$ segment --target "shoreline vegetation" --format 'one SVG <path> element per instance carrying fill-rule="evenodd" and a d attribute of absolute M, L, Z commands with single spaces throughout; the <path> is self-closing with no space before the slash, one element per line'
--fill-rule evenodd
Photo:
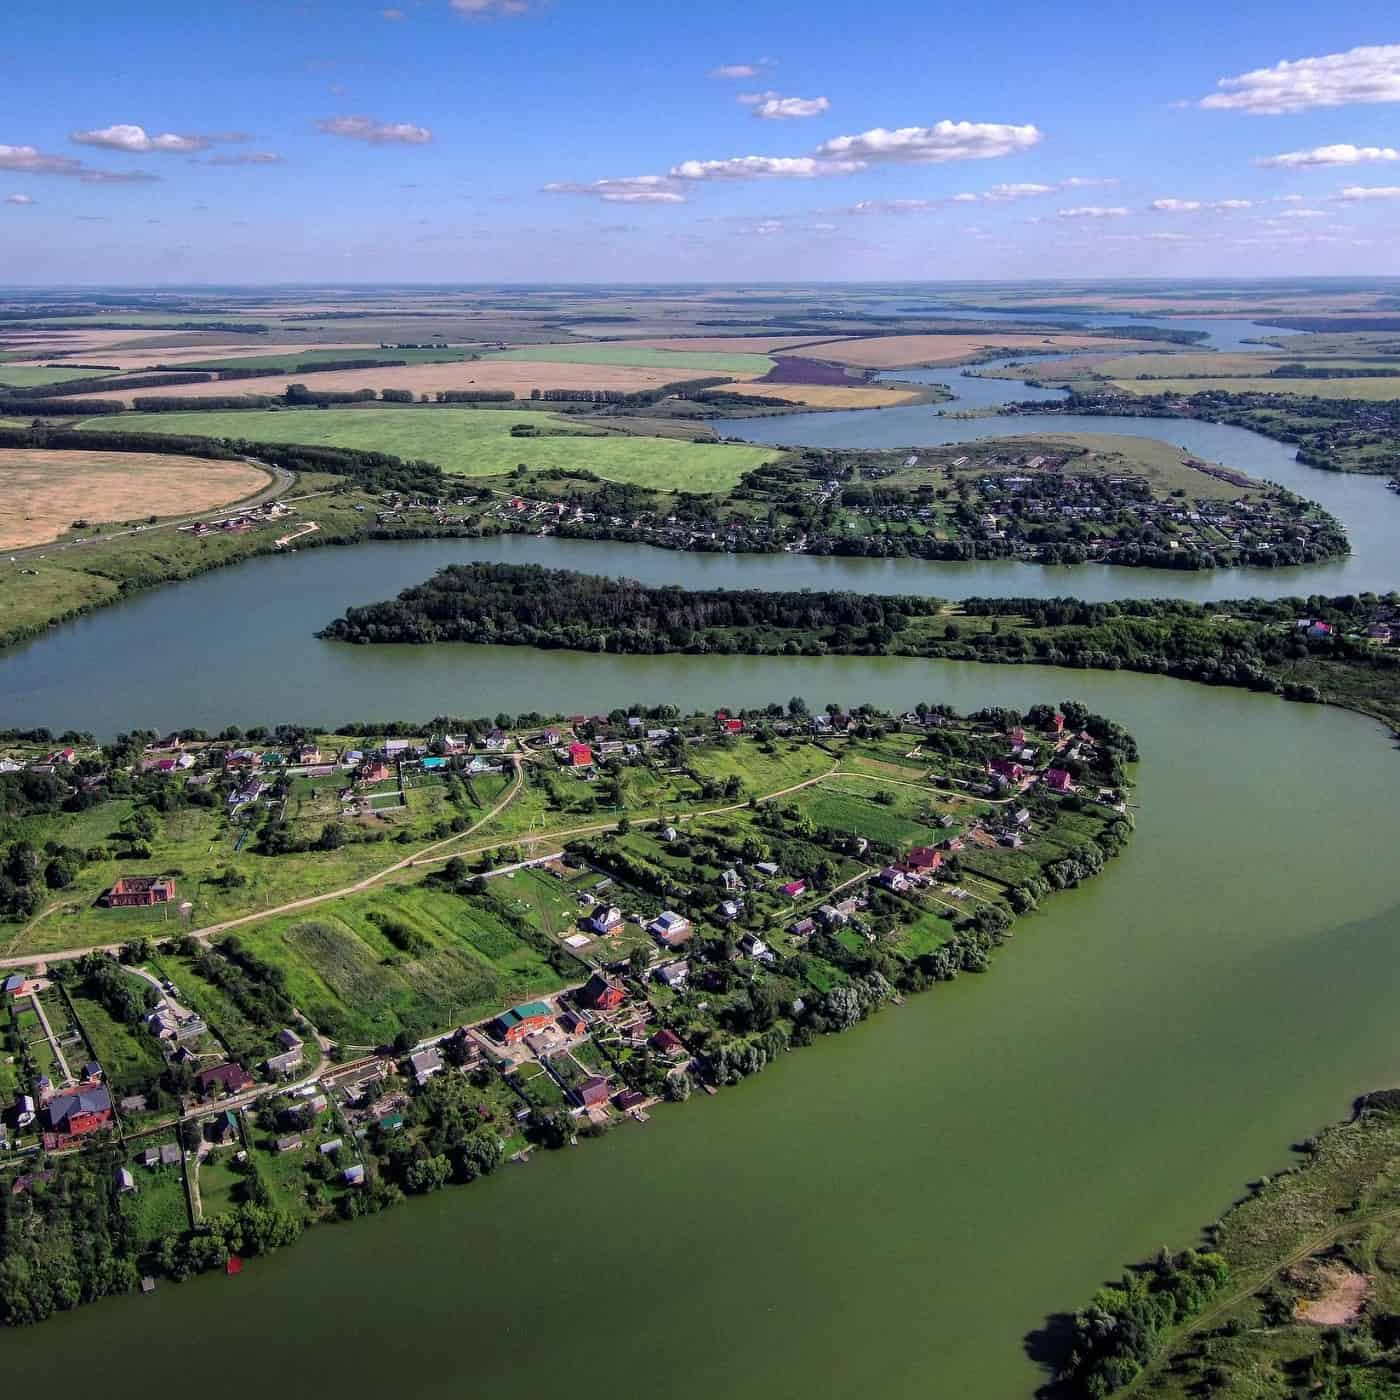
<path fill-rule="evenodd" d="M 349 609 L 317 635 L 350 644 L 459 642 L 639 654 L 868 655 L 1141 671 L 1352 708 L 1400 729 L 1400 597 L 1395 594 L 1193 603 L 1171 599 L 1087 603 L 1068 598 L 968 598 L 957 604 L 918 595 L 880 595 L 825 591 L 689 590 L 529 565 L 476 564 L 450 565 L 392 600 Z"/>
<path fill-rule="evenodd" d="M 965 972 L 983 972 L 1016 923 L 1055 893 L 1096 877 L 1132 837 L 1132 736 L 1073 701 L 965 716 L 923 702 L 899 716 L 868 706 L 813 712 L 796 696 L 787 706 L 684 715 L 669 707 L 547 721 L 538 716 L 348 726 L 339 733 L 127 734 L 111 746 L 39 733 L 0 735 L 4 915 L 31 928 L 50 916 L 119 941 L 9 960 L 3 1094 L 13 1101 L 0 1168 L 0 1321 L 16 1326 L 159 1279 L 177 1280 L 284 1246 L 318 1221 L 347 1220 L 617 1128 L 666 1102 L 740 1083 L 780 1056 Z M 284 867 L 288 893 L 322 888 L 318 868 L 380 845 L 397 824 L 398 862 L 341 890 L 205 924 Z M 163 923 L 161 903 L 189 893 L 201 919 Z"/>
<path fill-rule="evenodd" d="M 1204 1231 L 1205 1249 L 1167 1250 L 1128 1269 L 1119 1281 L 1104 1285 L 1077 1313 L 1056 1315 L 1026 1339 L 1026 1352 L 1052 1374 L 1039 1393 L 1046 1400 L 1100 1400 L 1115 1394 L 1171 1400 L 1206 1394 L 1228 1400 L 1305 1393 L 1346 1400 L 1394 1396 L 1400 1371 L 1400 1190 L 1392 1174 L 1400 1143 L 1400 1089 L 1368 1093 L 1357 1099 L 1352 1116 L 1293 1147 L 1299 1159 L 1290 1168 L 1251 1183 L 1246 1195 Z"/>

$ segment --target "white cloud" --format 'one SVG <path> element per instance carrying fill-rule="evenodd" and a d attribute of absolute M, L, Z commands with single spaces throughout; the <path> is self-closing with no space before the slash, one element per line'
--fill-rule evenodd
<path fill-rule="evenodd" d="M 1175 242 L 1191 241 L 1188 235 L 1172 232 L 1151 232 L 1142 236 L 1148 241 Z"/>
<path fill-rule="evenodd" d="M 1260 115 L 1279 115 L 1323 107 L 1400 102 L 1400 44 L 1357 47 L 1346 52 L 1288 61 L 1217 81 L 1218 91 L 1201 99 L 1197 105 L 1203 109 L 1240 111 Z"/>
<path fill-rule="evenodd" d="M 592 196 L 609 203 L 641 205 L 681 204 L 686 202 L 686 196 L 677 190 L 670 178 L 658 176 L 639 176 L 597 180 L 591 183 L 577 182 L 551 182 L 542 187 L 544 192 Z"/>
<path fill-rule="evenodd" d="M 909 127 L 897 129 L 874 128 L 859 134 L 834 138 L 818 147 L 816 155 L 823 158 L 867 162 L 941 163 L 956 160 L 996 158 L 1032 148 L 1044 138 L 1036 126 L 943 120 L 930 127 Z"/>
<path fill-rule="evenodd" d="M 968 203 L 977 202 L 980 197 L 978 194 L 970 192 L 960 192 L 951 197 L 954 203 Z"/>
<path fill-rule="evenodd" d="M 825 175 L 848 174 L 864 168 L 865 162 L 824 160 L 813 157 L 772 157 L 751 155 L 718 160 L 687 160 L 671 168 L 670 175 L 673 179 L 691 181 L 772 178 L 813 178 Z"/>
<path fill-rule="evenodd" d="M 473 18 L 517 17 L 528 13 L 531 7 L 531 0 L 451 0 L 451 8 L 458 13 Z"/>
<path fill-rule="evenodd" d="M 238 143 L 250 139 L 246 134 L 234 132 L 211 135 L 163 133 L 150 135 L 142 126 L 131 124 L 116 124 L 105 128 L 71 132 L 70 139 L 74 144 L 131 153 L 188 153 L 203 150 L 217 143 Z"/>
<path fill-rule="evenodd" d="M 888 200 L 867 200 L 858 202 L 847 211 L 852 214 L 904 214 L 924 212 L 935 207 L 933 202 L 922 199 L 907 198 Z"/>
<path fill-rule="evenodd" d="M 285 159 L 280 154 L 269 152 L 249 152 L 245 153 L 216 155 L 204 161 L 196 161 L 191 163 L 220 167 L 228 166 L 269 165 L 282 163 Z"/>
<path fill-rule="evenodd" d="M 1095 187 L 1115 185 L 1120 181 L 1115 177 L 1069 177 L 1059 183 L 1058 188 L 1066 189 Z"/>
<path fill-rule="evenodd" d="M 728 64 L 718 66 L 710 71 L 710 77 L 718 79 L 734 80 L 757 77 L 759 72 L 758 66 L 751 64 Z"/>
<path fill-rule="evenodd" d="M 1227 211 L 1234 210 L 1245 210 L 1253 207 L 1253 201 L 1241 198 L 1229 198 L 1215 201 L 1209 206 L 1213 209 Z"/>
<path fill-rule="evenodd" d="M 1351 202 L 1378 200 L 1400 199 L 1400 186 L 1369 187 L 1354 186 L 1345 188 L 1335 197 L 1339 200 Z"/>
<path fill-rule="evenodd" d="M 26 206 L 33 205 L 35 202 L 31 196 L 19 193 L 15 193 L 6 197 L 4 203 L 17 206 Z"/>
<path fill-rule="evenodd" d="M 1336 144 L 1317 147 L 1311 150 L 1288 152 L 1273 156 L 1256 158 L 1255 165 L 1265 168 L 1320 168 L 1400 161 L 1400 150 L 1373 146 L 1361 147 L 1350 144 Z"/>
<path fill-rule="evenodd" d="M 1123 207 L 1082 206 L 1073 208 L 1066 208 L 1058 210 L 1058 217 L 1065 219 L 1093 219 L 1114 218 L 1127 216 L 1129 211 Z"/>
<path fill-rule="evenodd" d="M 838 226 L 832 223 L 820 222 L 812 225 L 812 230 L 816 232 L 831 232 L 836 231 Z"/>
<path fill-rule="evenodd" d="M 82 183 L 102 185 L 109 184 L 145 183 L 159 181 L 161 177 L 152 173 L 138 170 L 123 172 L 117 172 L 102 170 L 84 169 L 77 175 Z"/>
<path fill-rule="evenodd" d="M 1199 211 L 1202 207 L 1202 201 L 1176 198 L 1160 198 L 1152 201 L 1150 206 L 1153 211 L 1166 213 L 1187 212 Z"/>
<path fill-rule="evenodd" d="M 367 116 L 342 116 L 319 120 L 314 124 L 324 133 L 374 144 L 400 144 L 417 145 L 432 141 L 431 129 L 407 123 L 382 123 Z"/>
<path fill-rule="evenodd" d="M 1031 198 L 1055 192 L 1062 187 L 1045 184 L 1025 182 L 1021 183 L 1005 183 L 997 185 L 984 193 L 981 198 L 989 202 L 1012 202 L 1026 198 Z"/>
<path fill-rule="evenodd" d="M 759 236 L 770 236 L 784 231 L 784 224 L 777 220 L 764 220 L 752 226 L 749 232 Z"/>
<path fill-rule="evenodd" d="M 1291 208 L 1284 211 L 1277 217 L 1295 219 L 1325 217 L 1325 211 L 1306 208 Z"/>
<path fill-rule="evenodd" d="M 830 100 L 823 95 L 815 98 L 785 97 L 773 91 L 744 94 L 737 99 L 741 104 L 753 107 L 753 116 L 767 120 L 799 119 L 817 116 L 830 109 Z"/>
<path fill-rule="evenodd" d="M 75 176 L 81 175 L 84 169 L 82 162 L 72 157 L 45 154 L 32 146 L 0 145 L 0 169 L 32 174 Z"/>

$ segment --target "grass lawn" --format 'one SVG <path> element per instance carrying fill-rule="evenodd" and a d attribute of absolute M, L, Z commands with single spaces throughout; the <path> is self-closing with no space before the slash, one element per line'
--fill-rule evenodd
<path fill-rule="evenodd" d="M 715 374 L 752 372 L 762 375 L 774 366 L 774 360 L 767 355 L 749 352 L 677 351 L 615 343 L 525 347 L 491 354 L 484 358 L 547 363 L 581 363 L 669 369 Z"/>
<path fill-rule="evenodd" d="M 246 1179 L 246 1173 L 236 1170 L 235 1157 L 242 1145 L 215 1149 L 200 1163 L 198 1181 L 203 1221 L 233 1211 L 237 1205 L 237 1189 Z"/>
<path fill-rule="evenodd" d="M 235 410 L 122 416 L 122 429 L 248 439 L 253 441 L 327 445 L 382 451 L 406 458 L 433 460 L 449 473 L 471 477 L 502 475 L 522 463 L 534 469 L 567 468 L 588 470 L 609 480 L 665 488 L 716 493 L 736 484 L 742 474 L 781 454 L 774 448 L 592 433 L 562 417 L 522 407 L 520 411 L 436 408 L 421 409 Z M 539 428 L 542 437 L 512 438 L 511 426 L 523 422 Z"/>
<path fill-rule="evenodd" d="M 158 1078 L 165 1065 L 154 1038 L 142 1027 L 131 1027 L 117 1021 L 97 1001 L 75 994 L 72 999 L 86 1039 L 96 1060 L 102 1065 L 108 1082 L 119 1097 L 127 1093 L 141 1092 Z"/>
<path fill-rule="evenodd" d="M 137 1191 L 122 1195 L 122 1211 L 132 1223 L 133 1230 L 143 1249 L 153 1245 L 167 1234 L 184 1232 L 190 1225 L 182 1165 L 161 1166 L 151 1169 L 141 1165 L 140 1158 L 148 1148 L 160 1148 L 162 1141 L 153 1137 L 142 1139 L 126 1164 L 135 1178 Z"/>

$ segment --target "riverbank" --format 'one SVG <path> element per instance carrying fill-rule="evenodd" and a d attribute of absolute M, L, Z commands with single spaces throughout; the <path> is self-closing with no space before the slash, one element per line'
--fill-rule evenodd
<path fill-rule="evenodd" d="M 1294 1149 L 1301 1156 L 1290 1169 L 1252 1181 L 1247 1195 L 1205 1231 L 1209 1253 L 1162 1254 L 1127 1271 L 1121 1284 L 1099 1290 L 1083 1311 L 1056 1317 L 1028 1340 L 1029 1349 L 1057 1372 L 1043 1393 L 1051 1397 L 1126 1395 L 1182 1400 L 1206 1386 L 1212 1395 L 1242 1400 L 1267 1388 L 1303 1386 L 1330 1394 L 1384 1394 L 1393 1376 L 1399 1339 L 1394 1309 L 1400 1302 L 1400 1190 L 1392 1175 L 1400 1145 L 1400 1090 L 1363 1094 L 1349 1120 L 1329 1127 Z"/>

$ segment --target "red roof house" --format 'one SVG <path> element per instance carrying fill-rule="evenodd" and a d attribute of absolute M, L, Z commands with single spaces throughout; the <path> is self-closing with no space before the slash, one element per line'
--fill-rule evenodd
<path fill-rule="evenodd" d="M 169 877 L 127 876 L 119 879 L 103 898 L 103 902 L 109 907 L 147 907 L 169 902 L 175 898 L 176 888 L 175 880 Z"/>
<path fill-rule="evenodd" d="M 593 754 L 590 746 L 580 742 L 575 742 L 569 746 L 569 759 L 572 767 L 584 767 L 593 764 Z"/>
<path fill-rule="evenodd" d="M 926 873 L 936 871 L 942 864 L 942 853 L 933 847 L 920 846 L 911 849 L 907 855 L 904 863 L 907 869 Z"/>
<path fill-rule="evenodd" d="M 1005 759 L 992 759 L 988 765 L 990 772 L 1009 781 L 1020 781 L 1025 775 L 1025 769 L 1021 764 Z"/>
<path fill-rule="evenodd" d="M 781 892 L 788 897 L 794 899 L 802 897 L 807 892 L 807 882 L 803 880 L 797 880 L 781 886 Z"/>
<path fill-rule="evenodd" d="M 661 1055 L 670 1056 L 684 1052 L 684 1045 L 676 1034 L 668 1028 L 663 1028 L 655 1033 L 650 1039 L 650 1046 Z"/>
<path fill-rule="evenodd" d="M 208 1097 L 217 1090 L 230 1094 L 241 1092 L 252 1087 L 254 1082 L 252 1077 L 241 1065 L 230 1062 L 202 1071 L 196 1075 L 196 1082 L 202 1096 Z"/>
<path fill-rule="evenodd" d="M 1072 791 L 1073 786 L 1071 776 L 1065 769 L 1051 768 L 1044 774 L 1044 782 L 1052 791 L 1064 793 Z"/>
<path fill-rule="evenodd" d="M 579 1004 L 593 1010 L 604 1011 L 614 1010 L 626 1000 L 626 993 L 622 986 L 610 980 L 602 974 L 595 972 L 586 985 L 576 994 Z"/>

